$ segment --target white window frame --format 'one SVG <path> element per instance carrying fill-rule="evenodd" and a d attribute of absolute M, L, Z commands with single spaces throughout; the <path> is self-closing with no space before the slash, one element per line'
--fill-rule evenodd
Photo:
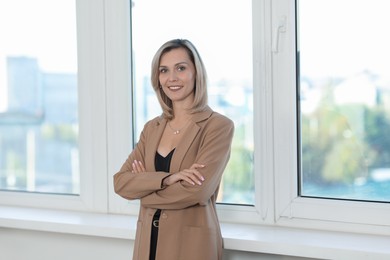
<path fill-rule="evenodd" d="M 375 234 L 389 234 L 390 204 L 303 198 L 298 196 L 298 174 L 296 94 L 295 50 L 295 1 L 287 0 L 253 0 L 253 36 L 254 100 L 254 127 L 259 130 L 254 132 L 255 151 L 254 156 L 255 190 L 255 206 L 219 204 L 217 208 L 219 217 L 222 222 L 268 225 L 370 233 Z M 123 124 L 120 134 L 110 135 L 109 150 L 117 149 L 117 153 L 109 153 L 110 177 L 116 172 L 130 151 L 131 117 L 129 112 L 128 121 Z M 109 185 L 110 189 L 109 212 L 138 215 L 139 203 L 122 199 L 113 192 L 113 188 Z M 119 109 L 123 111 L 132 111 L 128 100 L 122 99 Z M 117 34 L 130 40 L 130 28 L 123 27 Z M 125 50 L 121 50 L 117 48 L 110 51 L 119 57 L 132 55 Z M 113 99 L 110 103 L 118 105 L 118 101 Z M 123 89 L 124 97 L 130 94 Z M 117 31 L 117 26 L 112 28 Z M 124 15 L 122 19 L 128 19 Z"/>
<path fill-rule="evenodd" d="M 253 27 L 254 107 L 254 134 L 255 150 L 254 157 L 255 189 L 255 206 L 218 205 L 218 213 L 221 221 L 238 223 L 296 227 L 378 234 L 390 234 L 390 204 L 304 198 L 298 197 L 297 136 L 295 53 L 295 0 L 253 0 Z M 77 0 L 79 102 L 81 187 L 80 196 L 72 196 L 14 192 L 0 192 L 0 205 L 7 205 L 40 207 L 57 209 L 138 215 L 139 202 L 129 202 L 116 195 L 113 188 L 113 177 L 128 155 L 133 145 L 132 138 L 131 81 L 131 49 L 130 0 Z"/>
<path fill-rule="evenodd" d="M 271 66 L 272 66 L 271 43 L 269 40 L 271 35 L 271 1 L 265 0 L 252 0 L 252 17 L 253 61 L 253 89 L 254 105 L 253 123 L 254 129 L 260 129 L 254 132 L 254 163 L 255 205 L 251 206 L 229 205 L 218 205 L 217 209 L 221 221 L 226 222 L 253 224 L 274 224 L 274 216 L 273 203 L 274 199 L 273 160 L 273 148 L 272 89 Z"/>
<path fill-rule="evenodd" d="M 254 170 L 255 174 L 255 206 L 218 204 L 218 212 L 220 221 L 256 224 L 263 223 L 273 223 L 274 216 L 272 207 L 273 195 L 273 179 L 271 175 L 273 171 L 272 146 L 272 126 L 271 77 L 270 79 L 271 56 L 268 51 L 271 47 L 268 39 L 270 34 L 271 16 L 270 11 L 271 1 L 253 1 L 252 2 L 253 12 L 253 46 L 257 46 L 253 50 L 254 71 L 258 71 L 258 74 L 254 73 L 254 98 L 261 102 L 254 102 L 254 124 L 256 129 L 265 129 L 255 134 L 254 139 L 256 149 L 254 154 L 255 160 Z M 128 98 L 131 94 L 129 84 L 125 84 L 126 79 L 130 82 L 131 78 L 126 78 L 122 84 L 123 88 L 118 89 L 118 84 L 113 84 L 117 92 L 122 93 L 119 100 L 108 92 L 108 111 L 110 110 L 110 104 L 117 106 L 117 110 L 128 113 L 126 117 L 128 121 L 122 122 L 123 118 L 110 118 L 112 114 L 108 112 L 108 129 L 109 142 L 108 149 L 115 152 L 109 152 L 109 179 L 117 171 L 129 154 L 132 146 L 131 139 L 132 130 L 131 126 L 131 105 Z M 112 65 L 118 64 L 116 60 L 125 57 L 131 57 L 131 40 L 131 26 L 127 23 L 130 18 L 130 12 L 121 16 L 115 14 L 110 18 L 106 13 L 106 31 L 115 34 L 115 38 L 129 44 L 112 47 L 107 46 L 107 56 L 113 55 Z M 109 211 L 115 213 L 137 215 L 139 210 L 139 201 L 126 201 L 114 193 L 113 187 L 109 185 Z M 110 134 L 110 126 L 121 124 L 122 129 L 115 129 L 115 134 Z M 106 68 L 116 68 L 108 63 Z M 270 174 L 256 174 L 262 172 Z M 107 75 L 111 75 L 108 70 Z"/>
<path fill-rule="evenodd" d="M 390 234 L 390 203 L 384 203 L 349 201 L 326 199 L 304 198 L 298 196 L 298 159 L 297 134 L 296 85 L 296 63 L 295 54 L 296 50 L 295 11 L 295 1 L 287 0 L 272 0 L 272 6 L 273 40 L 274 48 L 278 43 L 277 52 L 273 51 L 272 70 L 274 122 L 274 144 L 275 204 L 275 220 L 276 224 L 296 227 L 367 233 L 380 234 Z M 282 24 L 285 18 L 285 31 L 276 29 Z"/>
<path fill-rule="evenodd" d="M 77 30 L 78 64 L 79 130 L 80 174 L 80 195 L 60 195 L 24 192 L 4 191 L 0 191 L 0 205 L 22 206 L 85 211 L 107 212 L 107 205 L 108 201 L 107 190 L 107 137 L 106 98 L 106 84 L 105 49 L 104 20 L 105 9 L 104 0 L 78 0 L 76 4 Z"/>
<path fill-rule="evenodd" d="M 120 0 L 106 1 L 106 13 L 105 26 L 107 42 L 106 49 L 107 65 L 107 108 L 108 122 L 107 126 L 108 138 L 108 194 L 109 198 L 108 209 L 109 213 L 115 213 L 137 215 L 139 208 L 139 201 L 128 201 L 120 197 L 115 193 L 113 183 L 113 176 L 120 168 L 126 159 L 134 145 L 133 140 L 133 135 L 132 92 L 132 70 L 131 19 L 131 0 Z"/>

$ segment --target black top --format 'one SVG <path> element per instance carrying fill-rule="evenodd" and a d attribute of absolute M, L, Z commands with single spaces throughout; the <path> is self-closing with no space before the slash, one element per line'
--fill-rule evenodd
<path fill-rule="evenodd" d="M 175 150 L 174 148 L 166 157 L 164 157 L 157 152 L 156 151 L 155 160 L 155 167 L 156 171 L 161 171 L 166 172 L 168 173 L 170 169 L 170 165 L 171 159 Z"/>
<path fill-rule="evenodd" d="M 166 172 L 168 173 L 170 169 L 170 165 L 173 154 L 175 150 L 174 148 L 165 158 L 156 151 L 155 160 L 155 167 L 156 171 L 161 171 Z M 154 217 L 154 219 L 159 219 L 161 211 L 162 210 L 158 209 L 155 214 Z"/>

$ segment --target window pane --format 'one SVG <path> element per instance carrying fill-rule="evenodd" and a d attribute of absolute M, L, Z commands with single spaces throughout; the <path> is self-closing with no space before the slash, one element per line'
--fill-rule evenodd
<path fill-rule="evenodd" d="M 189 1 L 169 0 L 165 1 L 155 0 L 134 0 L 132 10 L 132 31 L 135 77 L 134 91 L 136 111 L 135 116 L 137 129 L 135 139 L 137 140 L 145 122 L 161 114 L 161 110 L 150 82 L 150 70 L 152 58 L 159 47 L 168 40 L 179 38 L 185 38 L 194 43 L 201 55 L 208 72 L 209 82 L 209 103 L 210 107 L 232 119 L 235 123 L 235 133 L 231 158 L 224 175 L 220 191 L 219 201 L 227 203 L 254 204 L 253 147 L 253 113 L 252 54 L 252 21 L 251 0 L 237 2 L 232 0 L 216 1 L 201 0 Z"/>
<path fill-rule="evenodd" d="M 386 12 L 390 9 L 390 1 L 384 0 L 300 0 L 298 9 L 299 31 L 299 44 L 298 55 L 300 55 L 299 70 L 300 112 L 301 180 L 300 195 L 307 196 L 386 202 L 390 202 L 390 79 L 389 75 L 390 61 L 390 40 L 388 27 L 390 19 Z"/>
<path fill-rule="evenodd" d="M 0 1 L 0 40 L 1 44 L 0 55 L 0 189 L 35 192 L 79 194 L 78 140 L 77 67 L 76 32 L 76 18 L 75 1 L 63 0 L 34 0 Z"/>

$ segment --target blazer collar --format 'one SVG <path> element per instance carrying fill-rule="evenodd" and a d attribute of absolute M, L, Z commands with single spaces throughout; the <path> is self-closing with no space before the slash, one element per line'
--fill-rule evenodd
<path fill-rule="evenodd" d="M 211 116 L 214 111 L 208 106 L 202 111 L 191 115 L 191 121 L 196 124 L 202 121 L 207 119 Z M 162 132 L 165 128 L 165 127 L 168 122 L 168 120 L 162 116 L 160 116 L 158 121 L 157 119 L 156 127 L 159 128 L 160 128 L 161 134 L 164 132 Z M 160 141 L 161 136 L 158 136 Z M 161 129 L 162 127 L 162 130 Z"/>
<path fill-rule="evenodd" d="M 192 114 L 191 119 L 190 119 L 193 123 L 197 123 L 207 119 L 212 115 L 213 111 L 208 105 L 203 111 Z M 160 116 L 158 121 L 157 122 L 157 127 L 163 126 L 164 128 L 162 129 L 164 129 L 167 123 L 167 119 L 162 116 Z"/>
<path fill-rule="evenodd" d="M 192 115 L 190 122 L 184 137 L 176 148 L 171 161 L 170 172 L 174 173 L 180 171 L 182 162 L 186 153 L 197 135 L 201 128 L 198 123 L 207 119 L 212 115 L 213 111 L 210 107 L 206 107 L 204 111 L 199 112 Z M 161 116 L 157 122 L 155 134 L 152 135 L 150 140 L 151 148 L 155 151 L 152 153 L 147 153 L 150 154 L 150 158 L 146 158 L 147 161 L 154 164 L 154 157 L 156 153 L 162 135 L 168 121 L 168 120 Z"/>
<path fill-rule="evenodd" d="M 197 123 L 203 121 L 207 119 L 212 115 L 213 111 L 210 107 L 207 106 L 204 111 L 193 114 L 192 118 L 190 119 L 195 123 Z"/>

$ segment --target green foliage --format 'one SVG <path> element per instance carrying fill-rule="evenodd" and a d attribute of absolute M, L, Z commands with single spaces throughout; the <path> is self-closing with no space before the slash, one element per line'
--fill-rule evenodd
<path fill-rule="evenodd" d="M 301 164 L 303 179 L 308 182 L 325 183 L 340 183 L 349 184 L 353 183 L 360 177 L 368 177 L 368 168 L 377 168 L 390 167 L 390 127 L 389 112 L 383 109 L 367 107 L 362 104 L 336 105 L 332 96 L 333 90 L 330 85 L 324 89 L 323 99 L 315 112 L 309 115 L 302 115 L 300 127 L 301 127 Z"/>
<path fill-rule="evenodd" d="M 59 125 L 49 125 L 47 124 L 42 126 L 41 131 L 43 138 L 47 140 L 56 140 L 64 142 L 72 143 L 76 143 L 77 141 L 77 136 L 78 136 L 77 132 L 72 125 L 65 124 Z"/>
<path fill-rule="evenodd" d="M 8 150 L 6 154 L 5 164 L 6 166 L 7 179 L 12 178 L 15 183 L 12 183 L 11 186 L 25 186 L 26 184 L 26 178 L 25 171 L 26 171 L 24 163 L 23 158 L 21 158 L 20 154 L 12 150 Z"/>
<path fill-rule="evenodd" d="M 354 182 L 356 178 L 365 176 L 367 172 L 365 166 L 365 160 L 363 154 L 363 147 L 362 143 L 358 140 L 354 138 L 347 138 L 349 139 L 344 139 L 337 142 L 333 145 L 331 150 L 328 153 L 324 161 L 323 172 L 322 178 L 329 182 L 333 182 L 349 184 Z"/>
<path fill-rule="evenodd" d="M 365 140 L 371 147 L 374 152 L 374 157 L 375 157 L 370 166 L 376 168 L 390 167 L 390 123 L 389 114 L 382 108 L 368 109 L 368 107 L 365 111 L 365 134 Z"/>
<path fill-rule="evenodd" d="M 225 190 L 233 189 L 235 191 L 246 191 L 254 189 L 253 159 L 253 151 L 246 147 L 242 142 L 245 131 L 244 124 L 236 129 L 234 138 L 233 138 L 231 158 L 227 167 L 224 174 L 224 180 L 223 184 Z"/>

